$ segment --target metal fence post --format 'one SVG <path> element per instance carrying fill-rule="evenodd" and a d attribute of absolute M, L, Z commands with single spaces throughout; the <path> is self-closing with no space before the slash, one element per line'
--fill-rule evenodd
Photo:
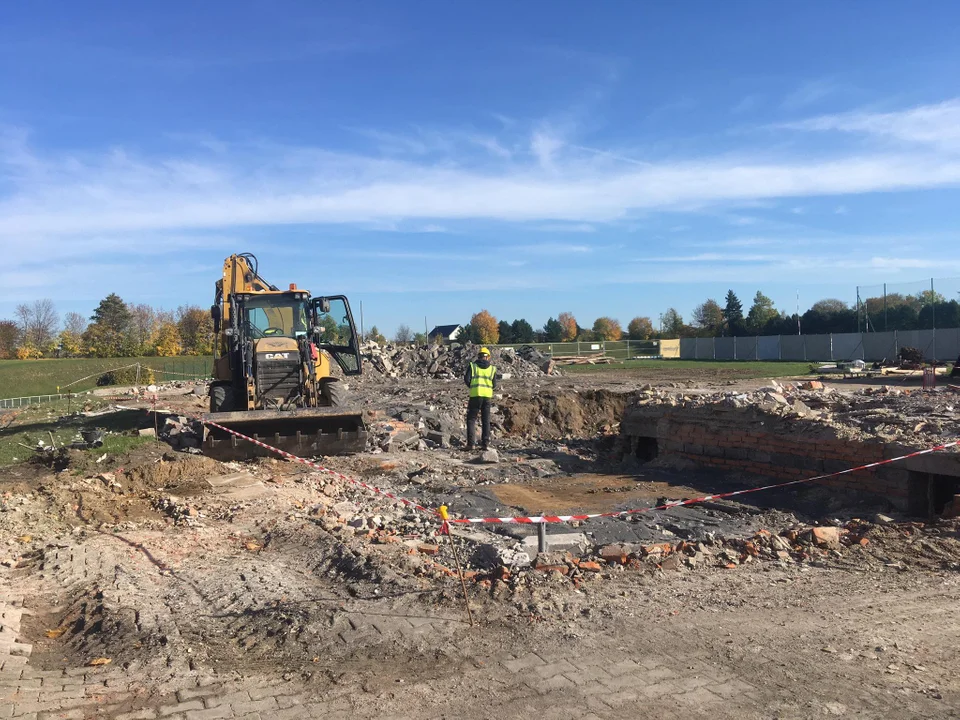
<path fill-rule="evenodd" d="M 547 552 L 546 527 L 546 522 L 541 522 L 537 524 L 538 538 L 538 553 L 543 553 Z"/>

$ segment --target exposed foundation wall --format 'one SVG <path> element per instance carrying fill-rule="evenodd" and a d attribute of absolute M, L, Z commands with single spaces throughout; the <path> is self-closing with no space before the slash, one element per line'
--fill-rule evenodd
<path fill-rule="evenodd" d="M 732 408 L 682 409 L 643 407 L 626 412 L 621 428 L 625 451 L 643 460 L 650 457 L 650 438 L 655 438 L 659 458 L 689 460 L 701 466 L 745 474 L 746 478 L 792 480 L 839 471 L 893 457 L 918 449 L 879 442 L 861 442 L 838 438 L 829 428 L 802 421 L 789 421 L 757 411 Z M 865 496 L 880 496 L 901 510 L 921 515 L 934 511 L 928 506 L 935 477 L 960 476 L 960 454 L 943 455 L 918 458 L 820 481 L 823 485 Z"/>

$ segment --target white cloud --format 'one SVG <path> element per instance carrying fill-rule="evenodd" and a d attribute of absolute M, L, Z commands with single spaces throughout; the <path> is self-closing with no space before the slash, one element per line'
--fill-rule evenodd
<path fill-rule="evenodd" d="M 567 224 L 561 223 L 550 223 L 552 224 L 541 225 L 536 229 L 546 232 L 571 233 L 596 233 L 596 227 L 588 223 L 571 223 Z"/>
<path fill-rule="evenodd" d="M 942 103 L 919 106 L 900 111 L 883 113 L 873 113 L 861 111 L 821 116 L 802 121 L 782 124 L 784 128 L 808 131 L 834 131 L 866 134 L 913 144 L 924 144 L 940 146 L 955 150 L 960 148 L 960 99 L 953 99 Z"/>
<path fill-rule="evenodd" d="M 546 129 L 538 129 L 533 134 L 531 138 L 530 145 L 531 152 L 536 157 L 541 168 L 548 169 L 554 167 L 554 158 L 558 151 L 562 148 L 564 143 L 560 137 L 554 133 Z"/>
<path fill-rule="evenodd" d="M 825 159 L 787 158 L 778 161 L 728 157 L 709 157 L 626 168 L 603 158 L 564 157 L 559 142 L 543 136 L 538 160 L 553 167 L 508 164 L 488 169 L 473 169 L 440 162 L 388 160 L 332 152 L 321 149 L 271 146 L 236 148 L 229 159 L 219 158 L 217 164 L 191 157 L 153 158 L 136 156 L 118 149 L 97 155 L 41 154 L 21 142 L 0 156 L 0 176 L 4 181 L 0 197 L 0 237 L 57 236 L 61 238 L 152 231 L 175 231 L 305 223 L 362 224 L 417 220 L 431 222 L 476 219 L 586 223 L 610 222 L 644 211 L 679 211 L 766 199 L 849 194 L 954 186 L 960 181 L 960 157 L 920 150 L 909 153 L 862 153 Z"/>
<path fill-rule="evenodd" d="M 796 246 L 816 240 L 771 237 L 719 238 L 701 246 L 697 231 L 672 219 L 665 227 L 688 233 L 686 247 L 704 248 L 704 254 L 683 255 L 675 243 L 640 234 L 660 224 L 645 220 L 654 212 L 680 213 L 705 209 L 735 225 L 749 226 L 755 218 L 735 212 L 747 207 L 813 197 L 957 186 L 960 181 L 960 143 L 950 144 L 958 131 L 947 121 L 960 105 L 954 101 L 895 114 L 858 113 L 817 118 L 793 126 L 805 130 L 834 129 L 915 140 L 893 149 L 882 148 L 772 155 L 757 147 L 730 154 L 624 162 L 634 152 L 615 147 L 605 150 L 576 146 L 545 126 L 528 135 L 518 126 L 507 139 L 464 131 L 415 134 L 421 143 L 403 143 L 403 135 L 371 135 L 373 153 L 349 153 L 264 142 L 220 144 L 211 137 L 216 153 L 187 140 L 179 153 L 147 156 L 120 147 L 81 152 L 36 149 L 25 130 L 0 131 L 0 241 L 5 253 L 6 296 L 57 285 L 36 263 L 46 258 L 55 275 L 79 262 L 92 262 L 90 272 L 121 273 L 129 280 L 136 265 L 154 266 L 145 282 L 178 265 L 186 252 L 209 251 L 206 261 L 224 251 L 254 248 L 261 228 L 304 225 L 304 239 L 317 235 L 311 224 L 426 233 L 461 233 L 472 220 L 517 223 L 512 230 L 581 234 L 578 241 L 608 227 L 638 231 L 628 244 L 633 248 L 663 246 L 650 262 L 658 265 L 657 282 L 688 281 L 673 266 L 684 263 L 708 280 L 767 273 L 849 274 L 850 263 L 842 254 L 818 253 L 814 261 L 800 257 Z M 598 254 L 602 248 L 590 243 L 520 243 L 511 261 L 549 269 Z M 375 250 L 356 244 L 349 251 L 384 261 L 471 263 L 477 256 L 464 242 L 443 252 L 421 247 Z M 557 287 L 550 272 L 537 277 L 518 264 L 515 278 L 504 279 L 504 287 Z M 881 261 L 866 264 L 876 273 L 919 266 L 906 262 L 881 265 Z M 452 277 L 430 285 L 432 290 L 461 285 L 466 281 Z M 389 141 L 400 147 L 394 158 L 377 153 Z M 722 247 L 748 252 L 733 255 L 710 252 Z M 89 260 L 105 257 L 116 263 L 112 267 Z"/>
<path fill-rule="evenodd" d="M 587 254 L 593 252 L 593 247 L 586 245 L 579 244 L 556 243 L 547 242 L 528 245 L 520 245 L 512 248 L 513 251 L 524 254 L 541 255 L 578 255 Z"/>

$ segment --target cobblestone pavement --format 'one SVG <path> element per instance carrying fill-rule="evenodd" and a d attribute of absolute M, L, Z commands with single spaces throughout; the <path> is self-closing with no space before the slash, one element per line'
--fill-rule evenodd
<path fill-rule="evenodd" d="M 220 718 L 248 719 L 388 717 L 397 718 L 622 718 L 809 718 L 839 716 L 865 718 L 960 718 L 960 684 L 955 677 L 960 631 L 952 619 L 958 595 L 957 579 L 919 578 L 914 588 L 880 593 L 852 582 L 845 597 L 820 597 L 794 607 L 765 609 L 762 600 L 732 603 L 728 612 L 698 610 L 695 590 L 686 587 L 676 609 L 632 614 L 575 627 L 555 626 L 545 633 L 501 636 L 498 648 L 471 639 L 493 630 L 489 625 L 474 628 L 440 613 L 402 615 L 350 610 L 339 614 L 329 632 L 343 647 L 356 649 L 357 657 L 307 677 L 303 669 L 279 663 L 219 669 L 182 658 L 160 673 L 113 666 L 46 669 L 31 661 L 32 647 L 21 635 L 40 573 L 0 576 L 0 719 L 87 718 L 198 720 Z M 90 544 L 56 550 L 46 568 L 77 584 L 103 561 L 86 556 L 97 548 Z M 912 638 L 915 666 L 890 663 L 883 657 L 869 658 L 846 650 L 852 644 L 873 645 L 873 636 Z M 115 568 L 116 583 L 104 593 L 123 593 L 124 577 L 146 572 L 149 561 L 158 585 L 168 573 L 136 552 Z M 163 617 L 143 620 L 168 625 Z"/>

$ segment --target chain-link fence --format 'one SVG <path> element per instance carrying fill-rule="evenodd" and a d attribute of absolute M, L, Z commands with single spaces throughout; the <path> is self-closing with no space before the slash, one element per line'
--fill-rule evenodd
<path fill-rule="evenodd" d="M 960 278 L 935 278 L 924 280 L 857 287 L 856 304 L 858 331 L 873 332 L 928 330 L 960 327 Z"/>

